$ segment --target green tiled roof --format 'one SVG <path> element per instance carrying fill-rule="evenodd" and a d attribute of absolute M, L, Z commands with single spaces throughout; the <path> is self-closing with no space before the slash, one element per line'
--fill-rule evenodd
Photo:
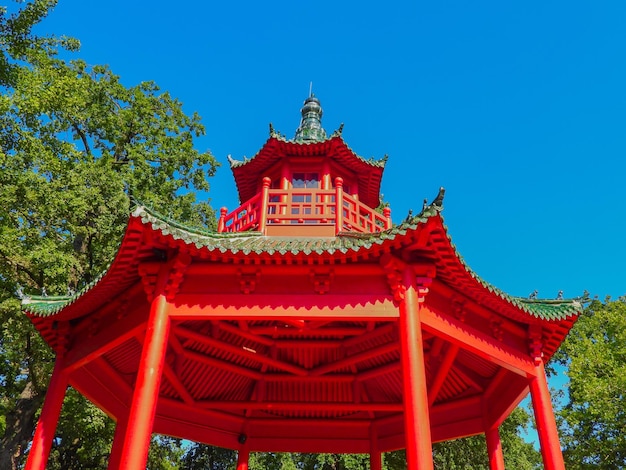
<path fill-rule="evenodd" d="M 373 157 L 365 158 L 360 156 L 345 142 L 341 136 L 342 132 L 342 126 L 328 137 L 320 140 L 304 141 L 297 141 L 293 139 L 288 139 L 283 135 L 275 130 L 270 126 L 270 138 L 265 145 L 272 139 L 288 145 L 299 146 L 319 146 L 334 139 L 338 139 L 354 157 L 361 162 L 374 167 L 384 168 L 388 160 L 388 156 L 386 155 L 379 159 Z M 234 159 L 229 154 L 228 159 L 231 169 L 244 166 L 254 160 L 260 154 L 264 151 L 265 146 L 251 158 L 245 157 L 241 160 Z"/>
<path fill-rule="evenodd" d="M 434 249 L 447 254 L 452 251 L 459 264 L 443 264 L 442 260 L 436 261 L 438 277 L 446 283 L 462 285 L 471 295 L 502 306 L 499 302 L 511 305 L 535 318 L 550 321 L 557 321 L 575 318 L 582 310 L 582 303 L 577 300 L 552 300 L 526 299 L 510 296 L 486 282 L 471 270 L 463 260 L 454 246 L 440 216 L 443 192 L 439 196 L 431 205 L 425 205 L 420 214 L 408 217 L 401 223 L 384 232 L 368 234 L 345 233 L 334 237 L 267 237 L 258 232 L 222 233 L 193 229 L 163 216 L 141 205 L 136 206 L 131 214 L 131 220 L 140 220 L 142 225 L 149 227 L 175 242 L 181 242 L 196 249 L 225 254 L 296 256 L 351 255 L 357 252 L 367 252 L 374 247 L 393 241 L 424 224 L 434 217 L 439 217 L 446 238 Z M 101 276 L 72 297 L 31 297 L 23 301 L 24 310 L 37 316 L 49 316 L 57 313 L 86 294 L 105 277 L 106 271 Z"/>

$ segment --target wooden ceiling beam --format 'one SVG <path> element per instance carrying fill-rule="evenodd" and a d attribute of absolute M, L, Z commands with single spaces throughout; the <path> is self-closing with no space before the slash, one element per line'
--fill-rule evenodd
<path fill-rule="evenodd" d="M 301 376 L 305 376 L 308 374 L 307 370 L 298 366 L 281 361 L 247 349 L 242 347 L 235 346 L 225 342 L 197 332 L 189 330 L 180 326 L 174 326 L 173 329 L 177 336 L 181 336 L 209 347 L 216 348 L 222 351 L 231 353 L 244 359 L 263 364 Z"/>
<path fill-rule="evenodd" d="M 437 370 L 437 372 L 428 390 L 428 398 L 429 406 L 432 407 L 436 399 L 439 392 L 440 391 L 455 360 L 460 347 L 454 344 L 450 344 Z"/>

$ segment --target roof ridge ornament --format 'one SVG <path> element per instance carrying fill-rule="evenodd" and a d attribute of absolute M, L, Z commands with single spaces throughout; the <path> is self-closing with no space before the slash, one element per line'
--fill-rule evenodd
<path fill-rule="evenodd" d="M 301 119 L 300 124 L 296 131 L 294 140 L 299 142 L 306 141 L 321 141 L 326 140 L 326 133 L 321 124 L 321 120 L 323 112 L 320 102 L 311 91 L 309 97 L 305 100 L 302 108 L 301 109 Z"/>

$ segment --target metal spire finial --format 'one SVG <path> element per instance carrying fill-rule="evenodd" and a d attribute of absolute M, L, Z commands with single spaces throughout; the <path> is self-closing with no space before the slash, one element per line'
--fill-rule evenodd
<path fill-rule="evenodd" d="M 312 92 L 312 81 L 310 87 L 310 93 L 308 98 L 304 101 L 304 105 L 301 109 L 301 115 L 302 115 L 299 127 L 297 128 L 294 140 L 299 141 L 322 141 L 326 139 L 326 133 L 321 124 L 321 120 L 323 112 L 319 101 Z"/>

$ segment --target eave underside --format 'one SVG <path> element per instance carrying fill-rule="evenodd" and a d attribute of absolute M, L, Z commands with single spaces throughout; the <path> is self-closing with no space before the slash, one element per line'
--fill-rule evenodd
<path fill-rule="evenodd" d="M 258 278 L 255 293 L 228 292 L 229 280 L 190 276 L 181 286 L 181 292 L 168 305 L 171 327 L 154 431 L 234 449 L 241 434 L 246 434 L 251 451 L 368 452 L 373 428 L 382 451 L 404 447 L 402 364 L 398 335 L 398 310 L 384 283 L 371 273 L 364 283 L 366 293 L 354 288 L 340 293 L 304 294 L 296 288 L 290 295 L 268 301 L 266 290 L 277 280 Z M 532 363 L 526 351 L 523 326 L 512 322 L 501 340 L 495 340 L 486 312 L 468 305 L 463 322 L 448 312 L 446 286 L 434 284 L 421 314 L 433 440 L 438 441 L 484 432 L 485 422 L 501 422 L 527 392 L 527 375 L 532 373 Z M 149 305 L 142 290 L 135 286 L 87 319 L 72 321 L 73 340 L 65 357 L 72 385 L 113 417 L 124 416 L 131 398 L 143 344 Z M 204 284 L 217 293 L 198 295 Z M 234 271 L 231 280 L 242 278 Z M 338 272 L 335 279 L 349 275 Z"/>

